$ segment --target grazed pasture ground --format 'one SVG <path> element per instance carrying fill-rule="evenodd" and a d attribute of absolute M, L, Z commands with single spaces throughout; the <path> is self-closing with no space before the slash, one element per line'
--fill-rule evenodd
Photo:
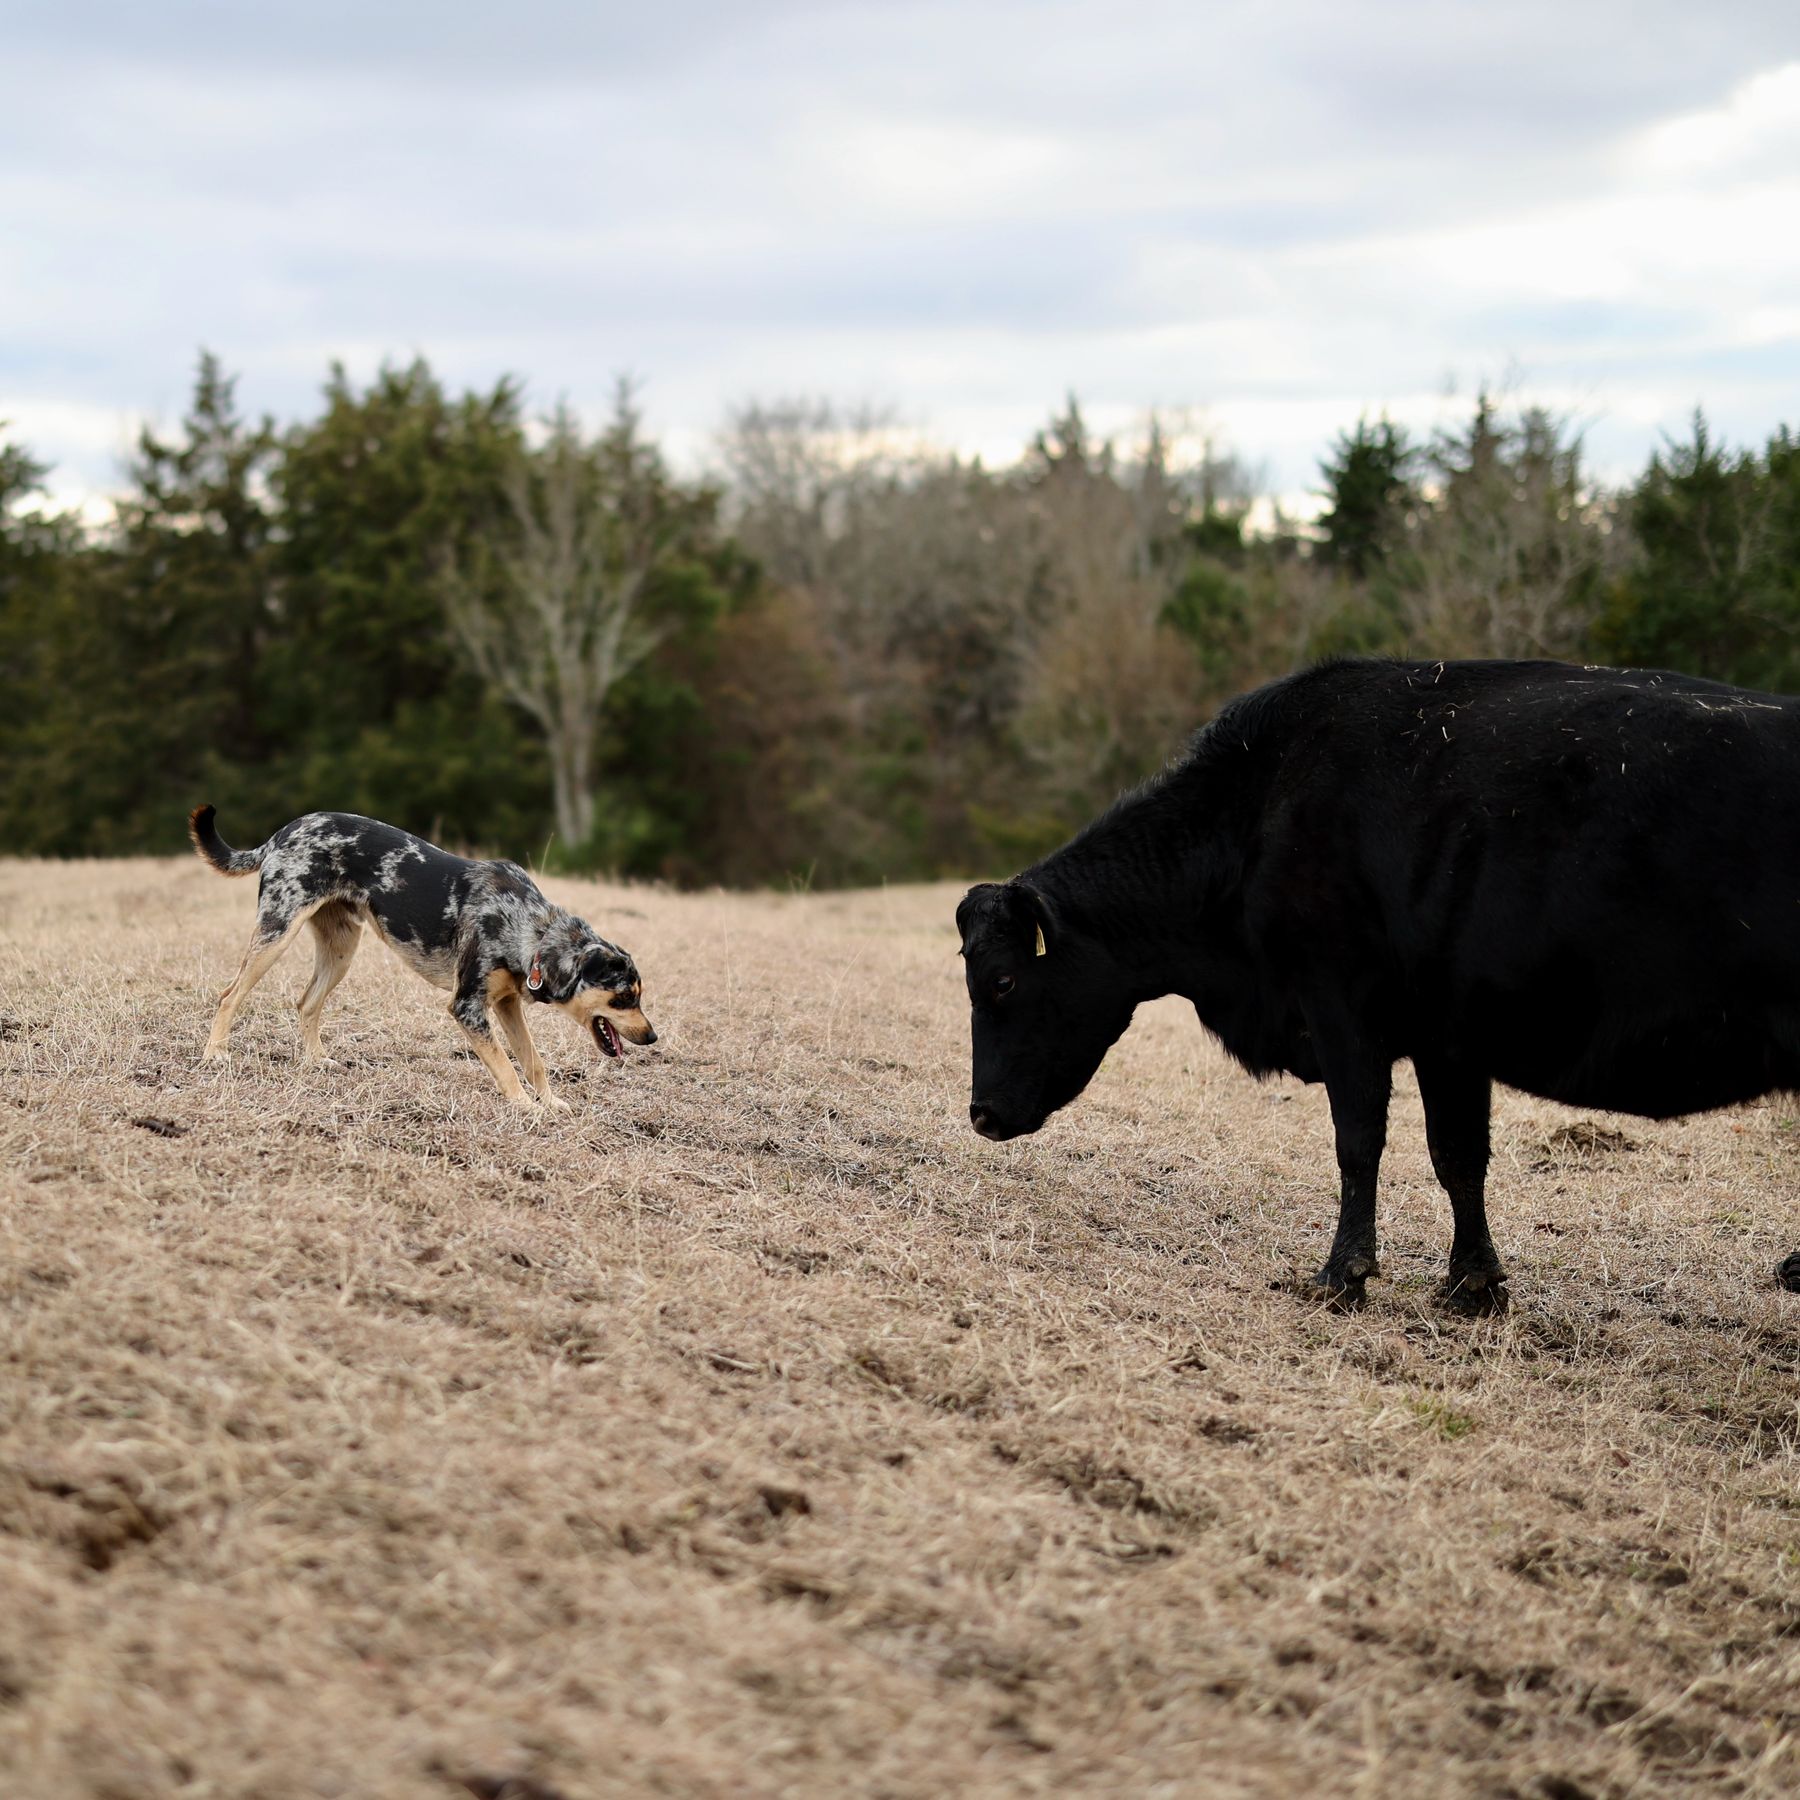
<path fill-rule="evenodd" d="M 1033 1141 L 995 1148 L 966 1130 L 966 1016 L 947 889 L 751 899 L 549 884 L 638 954 L 663 1046 L 611 1067 L 553 1016 L 532 1019 L 574 1114 L 531 1122 L 506 1109 L 428 991 L 370 941 L 325 1019 L 340 1070 L 299 1069 L 292 1004 L 310 959 L 301 944 L 241 1016 L 228 1069 L 194 1060 L 247 928 L 253 889 L 184 862 L 0 866 L 0 1761 L 7 1794 L 113 1796 L 984 1795 L 1789 1793 L 1800 1787 L 1800 1301 L 1772 1288 L 1770 1265 L 1800 1242 L 1800 1131 L 1787 1104 L 1597 1138 L 1574 1115 L 1508 1095 L 1497 1115 L 1496 1237 L 1515 1275 L 1511 1316 L 1469 1324 L 1432 1305 L 1449 1219 L 1426 1165 L 1415 1090 L 1402 1078 L 1387 1169 L 1384 1279 L 1361 1316 L 1314 1311 L 1270 1285 L 1319 1259 L 1333 1217 L 1324 1096 L 1241 1077 L 1172 1002 L 1146 1010 L 1085 1098 Z"/>

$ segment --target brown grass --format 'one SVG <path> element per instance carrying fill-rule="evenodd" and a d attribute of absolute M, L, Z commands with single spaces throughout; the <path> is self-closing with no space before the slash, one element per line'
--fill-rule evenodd
<path fill-rule="evenodd" d="M 1800 1781 L 1800 1461 L 1795 1454 L 1800 1302 L 1771 1287 L 1770 1265 L 1798 1242 L 1794 1113 L 1781 1104 L 1673 1126 L 1597 1121 L 1507 1096 L 1497 1114 L 1496 1238 L 1515 1275 L 1510 1317 L 1468 1324 L 1433 1308 L 1449 1220 L 1424 1158 L 1415 1091 L 1402 1080 L 1383 1207 L 1386 1278 L 1360 1317 L 1314 1311 L 1270 1285 L 1319 1260 L 1333 1214 L 1323 1095 L 1238 1075 L 1173 1002 L 1148 1009 L 1081 1102 L 1032 1141 L 995 1148 L 966 1130 L 966 1019 L 947 888 L 816 898 L 686 897 L 565 883 L 554 890 L 638 953 L 662 1047 L 609 1066 L 554 1018 L 532 1017 L 571 1116 L 521 1119 L 459 1046 L 440 1000 L 369 943 L 325 1017 L 339 1070 L 295 1066 L 302 945 L 244 1009 L 226 1069 L 195 1058 L 248 926 L 249 894 L 189 862 L 0 866 L 0 1759 L 8 1795 L 190 1796 L 1294 1794 L 1546 1796 L 1793 1792 Z"/>

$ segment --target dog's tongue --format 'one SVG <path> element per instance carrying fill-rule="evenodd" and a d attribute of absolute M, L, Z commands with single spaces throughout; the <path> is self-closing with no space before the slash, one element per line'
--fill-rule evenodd
<path fill-rule="evenodd" d="M 608 1021 L 603 1018 L 596 1017 L 593 1022 L 593 1033 L 597 1046 L 604 1055 L 610 1058 L 618 1058 L 621 1053 L 620 1043 L 616 1033 Z"/>

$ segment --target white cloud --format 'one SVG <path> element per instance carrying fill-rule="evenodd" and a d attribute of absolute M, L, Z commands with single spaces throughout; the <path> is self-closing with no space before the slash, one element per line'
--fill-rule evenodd
<path fill-rule="evenodd" d="M 1669 178 L 1684 179 L 1713 177 L 1725 172 L 1792 170 L 1800 156 L 1800 60 L 1757 73 L 1732 90 L 1722 104 L 1687 113 L 1659 122 L 1626 148 L 1626 156 Z"/>
<path fill-rule="evenodd" d="M 154 11 L 98 0 L 90 18 L 39 8 L 13 34 L 0 140 L 0 414 L 75 487 L 111 485 L 132 417 L 177 415 L 200 343 L 240 370 L 246 410 L 308 411 L 334 355 L 364 376 L 383 358 L 425 354 L 448 380 L 484 386 L 508 371 L 594 406 L 620 370 L 646 377 L 649 418 L 679 445 L 703 444 L 728 404 L 751 393 L 816 392 L 877 399 L 962 445 L 1016 448 L 1073 387 L 1098 421 L 1199 401 L 1289 494 L 1309 486 L 1319 451 L 1363 410 L 1429 421 L 1452 374 L 1467 386 L 1519 367 L 1522 391 L 1577 397 L 1599 453 L 1626 471 L 1699 401 L 1751 436 L 1788 414 L 1800 362 L 1800 75 L 1791 5 L 1743 4 L 1708 14 L 1671 0 L 1451 8 L 1409 0 L 1371 11 L 1311 0 L 1220 10 L 1161 0 L 866 0 L 844 5 L 524 6 L 498 34 L 452 6 L 219 9 L 185 0 Z"/>
<path fill-rule="evenodd" d="M 856 205 L 895 219 L 938 221 L 1038 213 L 1056 204 L 1077 171 L 1070 147 L 1044 132 L 1026 132 L 926 119 L 815 116 L 789 138 L 787 149 L 801 182 L 813 179 Z"/>

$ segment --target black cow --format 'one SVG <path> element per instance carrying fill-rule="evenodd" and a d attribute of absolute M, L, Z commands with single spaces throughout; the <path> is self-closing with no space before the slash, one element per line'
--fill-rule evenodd
<path fill-rule="evenodd" d="M 1800 699 L 1749 692 L 1681 675 L 1539 662 L 1330 661 L 1235 699 L 1197 737 L 1187 755 L 1011 882 L 973 887 L 957 909 L 973 1015 L 973 1128 L 998 1141 L 1034 1131 L 1081 1092 L 1142 1001 L 1177 992 L 1245 1069 L 1326 1083 L 1342 1180 L 1338 1233 L 1315 1283 L 1331 1297 L 1354 1304 L 1377 1269 L 1376 1194 L 1394 1062 L 1411 1057 L 1422 1094 L 1430 1155 L 1455 1215 L 1446 1298 L 1469 1311 L 1503 1304 L 1506 1276 L 1490 1239 L 1484 1201 L 1492 1082 L 1577 1106 L 1672 1118 L 1800 1086 Z M 1784 1285 L 1800 1277 L 1799 1255 L 1782 1264 Z"/>

